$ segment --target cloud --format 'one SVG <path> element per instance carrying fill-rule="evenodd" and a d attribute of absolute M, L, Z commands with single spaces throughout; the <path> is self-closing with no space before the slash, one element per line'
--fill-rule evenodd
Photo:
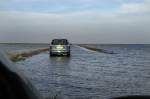
<path fill-rule="evenodd" d="M 82 12 L 76 12 L 69 14 L 71 13 L 52 14 L 21 12 L 0 12 L 0 40 L 4 42 L 49 42 L 51 39 L 56 38 L 67 38 L 72 41 L 70 42 L 79 43 L 150 43 L 149 39 L 150 35 L 149 33 L 150 29 L 149 30 L 150 23 L 149 16 L 122 16 L 110 14 L 96 13 L 98 12 L 88 11 L 84 11 Z"/>
<path fill-rule="evenodd" d="M 45 0 L 7 0 L 5 2 L 7 6 L 3 5 L 2 7 L 6 8 L 10 8 L 10 10 L 2 10 L 1 8 L 0 15 L 0 42 L 48 42 L 52 39 L 62 37 L 70 39 L 73 43 L 150 43 L 150 21 L 149 16 L 150 18 L 149 10 L 150 4 L 148 0 L 142 1 L 144 0 L 135 0 L 134 1 L 125 0 L 72 0 Z M 13 3 L 8 4 L 8 1 L 10 1 Z M 17 7 L 12 6 L 14 3 Z M 35 8 L 35 4 L 37 4 Z M 141 14 L 143 15 L 136 15 Z"/>
<path fill-rule="evenodd" d="M 51 13 L 70 13 L 86 11 L 93 11 L 93 12 L 97 11 L 97 13 L 108 13 L 131 14 L 146 14 L 150 12 L 150 4 L 149 0 L 112 0 L 4 0 L 0 1 L 0 11 L 15 11 L 30 12 L 34 12 Z"/>
<path fill-rule="evenodd" d="M 140 14 L 138 13 L 142 14 L 145 14 L 146 13 L 150 14 L 150 1 L 146 0 L 144 2 L 138 3 L 125 3 L 121 5 L 120 10 L 121 13 L 134 14 Z"/>

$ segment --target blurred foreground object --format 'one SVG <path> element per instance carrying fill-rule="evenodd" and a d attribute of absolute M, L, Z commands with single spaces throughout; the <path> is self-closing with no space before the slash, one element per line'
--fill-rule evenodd
<path fill-rule="evenodd" d="M 23 75 L 23 74 L 20 73 L 20 71 L 18 71 L 16 67 L 6 56 L 1 50 L 0 53 L 0 99 L 42 99 L 41 97 L 31 84 Z"/>

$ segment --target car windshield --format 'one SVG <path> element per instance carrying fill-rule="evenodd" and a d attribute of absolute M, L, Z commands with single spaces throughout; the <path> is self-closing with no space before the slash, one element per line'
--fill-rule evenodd
<path fill-rule="evenodd" d="M 133 95 L 150 95 L 150 0 L 0 0 L 0 49 L 4 50 L 8 57 L 15 65 L 14 67 L 19 69 L 20 72 L 24 74 L 41 95 L 46 99 L 57 99 L 57 97 L 61 99 L 106 99 L 120 96 Z"/>
<path fill-rule="evenodd" d="M 54 45 L 67 45 L 68 43 L 68 41 L 67 40 L 59 39 L 55 39 L 57 40 L 52 40 L 51 44 Z"/>

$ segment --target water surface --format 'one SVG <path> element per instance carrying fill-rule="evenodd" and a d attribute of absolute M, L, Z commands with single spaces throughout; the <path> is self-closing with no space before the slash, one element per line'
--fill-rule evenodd
<path fill-rule="evenodd" d="M 50 97 L 53 95 L 58 94 L 65 98 L 72 99 L 106 99 L 114 97 L 122 96 L 127 95 L 150 95 L 150 87 L 149 89 L 150 83 L 150 45 L 94 45 L 97 47 L 112 51 L 113 51 L 117 54 L 108 54 L 91 51 L 77 46 L 72 46 L 71 56 L 70 58 L 62 57 L 49 57 L 48 52 L 43 53 L 29 58 L 24 61 L 21 61 L 16 64 L 19 70 L 23 72 L 26 76 L 43 96 L 44 97 Z"/>

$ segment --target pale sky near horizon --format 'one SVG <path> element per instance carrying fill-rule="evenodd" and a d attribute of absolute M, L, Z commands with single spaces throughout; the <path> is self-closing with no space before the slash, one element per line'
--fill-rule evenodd
<path fill-rule="evenodd" d="M 123 43 L 146 44 L 150 44 L 150 0 L 0 0 L 0 42 L 9 42 L 32 43 L 45 43 L 49 42 L 54 38 L 65 38 L 69 39 L 73 43 Z"/>

